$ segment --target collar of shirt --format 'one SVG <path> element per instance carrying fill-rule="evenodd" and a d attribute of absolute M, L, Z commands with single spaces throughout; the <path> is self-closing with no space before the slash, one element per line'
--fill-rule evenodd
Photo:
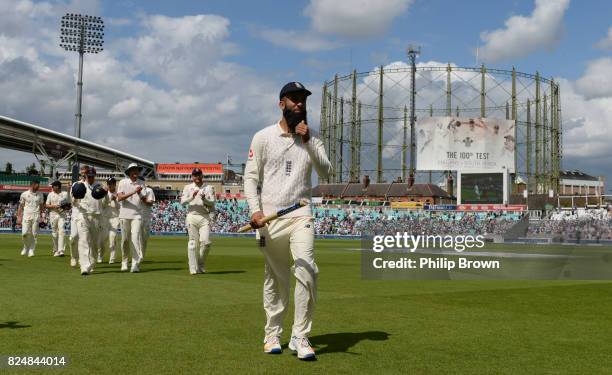
<path fill-rule="evenodd" d="M 285 132 L 284 131 L 281 126 L 279 121 L 276 128 L 279 136 L 284 139 L 287 144 L 287 149 L 289 149 L 295 142 L 296 138 L 296 134 Z"/>

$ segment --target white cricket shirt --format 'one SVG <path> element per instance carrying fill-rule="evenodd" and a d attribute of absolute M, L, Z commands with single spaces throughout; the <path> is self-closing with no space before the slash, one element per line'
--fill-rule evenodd
<path fill-rule="evenodd" d="M 69 202 L 68 193 L 61 190 L 59 194 L 52 191 L 48 194 L 46 201 L 46 205 L 60 205 L 65 202 Z M 59 215 L 65 217 L 67 213 L 63 209 L 59 208 L 53 208 L 48 210 L 53 214 Z"/>
<path fill-rule="evenodd" d="M 120 202 L 119 218 L 124 219 L 142 219 L 142 206 L 144 205 L 140 198 L 139 194 L 135 194 Z M 123 178 L 118 184 L 116 193 L 129 194 L 135 191 L 137 186 L 145 187 L 140 180 L 132 181 L 128 178 Z"/>
<path fill-rule="evenodd" d="M 245 170 L 244 183 L 244 188 L 251 213 L 263 210 L 264 215 L 268 215 L 297 203 L 302 199 L 311 200 L 311 175 L 313 166 L 320 177 L 325 178 L 332 172 L 332 166 L 328 159 L 322 142 L 311 133 L 309 141 L 304 144 L 300 135 L 283 132 L 279 122 L 257 132 L 253 138 Z M 286 217 L 312 216 L 310 204 L 286 215 Z M 261 186 L 261 195 L 257 194 L 257 185 Z"/>
<path fill-rule="evenodd" d="M 92 186 L 85 181 L 86 191 L 84 198 L 80 199 L 73 199 L 73 206 L 75 206 L 80 215 L 98 215 L 102 212 L 102 208 L 105 203 L 105 201 L 109 197 L 105 197 L 99 200 L 94 199 L 91 194 L 92 190 Z"/>
<path fill-rule="evenodd" d="M 150 219 L 152 211 L 152 204 L 151 206 L 143 202 L 141 202 L 142 206 L 142 211 L 143 219 L 145 220 Z M 144 187 L 143 190 L 144 191 L 146 200 L 147 200 L 154 203 L 156 201 L 154 193 L 152 189 L 148 187 Z"/>
<path fill-rule="evenodd" d="M 40 215 L 40 207 L 44 200 L 44 195 L 40 192 L 35 193 L 29 190 L 23 192 L 20 196 L 20 203 L 23 207 L 23 217 L 30 217 Z"/>
<path fill-rule="evenodd" d="M 212 212 L 214 211 L 215 194 L 212 186 L 203 184 L 199 188 L 194 182 L 185 186 L 181 198 L 181 204 L 187 206 L 187 215 L 200 215 L 206 217 Z M 204 188 L 205 194 L 197 194 L 195 198 L 193 196 L 193 192 L 201 190 L 199 189 Z"/>
<path fill-rule="evenodd" d="M 103 215 L 109 219 L 114 218 L 118 218 L 119 216 L 120 203 L 116 200 L 113 200 L 112 197 L 117 195 L 117 193 L 111 193 L 109 190 L 108 195 L 108 204 L 105 205 L 103 209 Z"/>

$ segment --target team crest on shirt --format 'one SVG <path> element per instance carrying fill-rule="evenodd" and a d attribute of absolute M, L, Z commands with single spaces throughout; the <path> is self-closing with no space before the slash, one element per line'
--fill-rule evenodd
<path fill-rule="evenodd" d="M 254 154 L 252 149 L 249 149 L 248 158 L 248 160 L 253 160 L 253 158 Z"/>
<path fill-rule="evenodd" d="M 292 167 L 292 161 L 288 160 L 287 160 L 285 164 L 285 174 L 286 176 L 290 176 L 291 175 Z"/>

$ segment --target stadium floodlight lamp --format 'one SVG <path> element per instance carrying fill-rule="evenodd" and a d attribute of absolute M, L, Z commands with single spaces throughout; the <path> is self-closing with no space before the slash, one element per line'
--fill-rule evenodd
<path fill-rule="evenodd" d="M 88 53 L 98 53 L 103 51 L 104 39 L 104 23 L 101 17 L 68 13 L 61 18 L 60 37 L 60 46 L 67 51 L 75 51 L 81 54 Z"/>
<path fill-rule="evenodd" d="M 60 41 L 59 45 L 67 51 L 79 52 L 79 69 L 77 87 L 77 101 L 75 117 L 75 136 L 81 138 L 81 122 L 82 116 L 81 112 L 82 96 L 83 55 L 86 53 L 92 53 L 97 54 L 103 51 L 104 39 L 104 23 L 101 17 L 70 13 L 66 13 L 61 19 L 60 32 Z"/>

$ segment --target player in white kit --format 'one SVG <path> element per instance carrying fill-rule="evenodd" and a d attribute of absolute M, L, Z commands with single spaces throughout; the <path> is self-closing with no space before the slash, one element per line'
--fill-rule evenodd
<path fill-rule="evenodd" d="M 99 242 L 98 239 L 100 227 L 99 221 L 103 206 L 108 198 L 107 193 L 99 184 L 95 184 L 96 169 L 90 168 L 88 172 L 86 181 L 81 183 L 85 186 L 85 193 L 77 195 L 73 185 L 73 204 L 77 209 L 79 213 L 79 217 L 77 223 L 79 258 L 79 263 L 81 271 L 81 275 L 87 275 L 93 272 L 93 266 L 95 262 L 95 255 L 94 253 Z"/>
<path fill-rule="evenodd" d="M 52 182 L 52 192 L 49 193 L 46 200 L 46 207 L 49 211 L 49 222 L 51 227 L 52 233 L 53 246 L 52 251 L 54 256 L 64 256 L 65 248 L 65 229 L 66 217 L 67 217 L 65 208 L 70 204 L 70 198 L 67 192 L 61 191 L 62 183 L 58 180 Z"/>
<path fill-rule="evenodd" d="M 187 247 L 189 270 L 192 275 L 205 273 L 206 260 L 211 247 L 210 234 L 211 215 L 215 209 L 215 194 L 213 186 L 203 184 L 203 175 L 201 169 L 195 168 L 192 172 L 192 183 L 185 186 L 181 198 L 181 204 L 187 206 L 186 224 L 189 238 Z"/>
<path fill-rule="evenodd" d="M 16 223 L 22 225 L 22 230 L 23 248 L 20 255 L 31 257 L 35 256 L 35 251 L 37 240 L 37 236 L 39 225 L 44 219 L 43 215 L 44 209 L 44 199 L 43 195 L 39 190 L 40 184 L 38 180 L 32 180 L 29 189 L 23 192 L 20 197 Z"/>
<path fill-rule="evenodd" d="M 152 207 L 155 201 L 155 197 L 152 187 L 144 185 L 144 177 L 139 176 L 139 180 L 143 183 L 144 187 L 142 191 L 144 198 L 142 201 L 142 240 L 142 252 L 143 258 L 146 256 L 148 241 L 150 234 L 151 229 L 151 225 Z"/>
<path fill-rule="evenodd" d="M 120 209 L 119 216 L 121 224 L 122 238 L 121 244 L 122 254 L 122 262 L 121 271 L 128 271 L 129 256 L 131 255 L 131 272 L 136 273 L 140 272 L 140 264 L 142 260 L 142 207 L 145 196 L 141 193 L 144 187 L 141 181 L 138 180 L 138 176 L 143 169 L 135 163 L 131 163 L 125 171 L 127 178 L 122 179 L 119 183 L 117 188 L 118 200 L 120 203 Z"/>
<path fill-rule="evenodd" d="M 314 222 L 310 205 L 298 209 L 264 226 L 261 219 L 304 199 L 311 200 L 311 174 L 313 167 L 322 178 L 327 178 L 332 168 L 321 140 L 311 135 L 306 120 L 306 99 L 311 93 L 299 82 L 291 82 L 284 86 L 279 95 L 279 107 L 284 115 L 279 122 L 257 132 L 253 139 L 246 164 L 244 188 L 252 216 L 251 225 L 258 230 L 259 245 L 265 260 L 264 293 L 263 303 L 266 316 L 264 343 L 264 353 L 278 353 L 282 351 L 280 341 L 284 316 L 288 308 L 291 270 L 295 277 L 295 312 L 289 348 L 297 353 L 298 359 L 311 360 L 316 356 L 308 339 L 311 329 L 316 297 L 316 287 L 318 268 L 314 260 Z"/>
<path fill-rule="evenodd" d="M 120 227 L 119 214 L 119 204 L 116 189 L 117 183 L 115 178 L 112 177 L 107 180 L 108 202 L 103 208 L 100 223 L 100 243 L 98 247 L 99 251 L 97 262 L 101 263 L 107 250 L 110 250 L 109 259 L 109 264 L 114 264 L 116 257 L 116 251 L 119 240 L 118 232 Z"/>
<path fill-rule="evenodd" d="M 69 241 L 70 255 L 70 267 L 76 267 L 78 263 L 79 252 L 78 249 L 78 237 L 77 222 L 79 218 L 79 210 L 73 205 L 71 210 L 70 233 Z M 85 182 L 87 178 L 87 174 L 89 170 L 89 165 L 82 165 L 79 170 L 79 182 Z M 71 201 L 74 199 L 72 192 L 72 187 L 74 184 L 71 187 L 70 195 Z"/>

